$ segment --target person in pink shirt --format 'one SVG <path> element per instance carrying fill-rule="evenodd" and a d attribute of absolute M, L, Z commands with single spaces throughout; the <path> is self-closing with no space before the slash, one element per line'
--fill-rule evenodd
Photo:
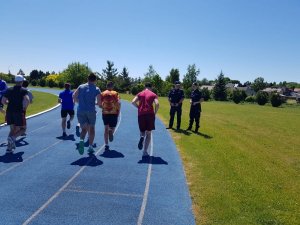
<path fill-rule="evenodd" d="M 158 97 L 156 94 L 151 91 L 152 86 L 150 82 L 145 84 L 145 89 L 136 95 L 132 101 L 133 105 L 138 108 L 138 121 L 140 132 L 140 139 L 138 144 L 138 148 L 142 151 L 144 145 L 143 157 L 141 158 L 145 159 L 149 158 L 149 155 L 147 150 L 150 142 L 151 140 L 151 134 L 152 130 L 155 130 L 155 116 L 159 108 L 159 104 Z M 153 108 L 153 104 L 154 102 L 154 106 Z"/>

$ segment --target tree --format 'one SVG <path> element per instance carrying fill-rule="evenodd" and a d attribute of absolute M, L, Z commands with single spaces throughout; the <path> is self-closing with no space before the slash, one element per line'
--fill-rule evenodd
<path fill-rule="evenodd" d="M 237 104 L 244 100 L 243 98 L 242 91 L 241 91 L 237 89 L 235 90 L 233 90 L 232 94 L 232 98 L 233 102 Z"/>
<path fill-rule="evenodd" d="M 191 87 L 192 83 L 197 81 L 197 77 L 200 73 L 200 70 L 196 68 L 196 65 L 194 64 L 192 65 L 188 65 L 187 72 L 184 76 L 183 79 L 183 85 L 184 89 L 189 89 L 187 88 Z"/>
<path fill-rule="evenodd" d="M 122 72 L 121 72 L 119 77 L 120 81 L 119 87 L 120 85 L 120 91 L 126 91 L 130 90 L 131 80 L 130 76 L 129 78 L 129 73 L 126 67 L 123 67 Z"/>
<path fill-rule="evenodd" d="M 114 63 L 111 61 L 107 60 L 107 66 L 106 68 L 102 70 L 102 76 L 108 81 L 114 81 L 118 74 L 117 70 L 118 69 L 114 68 Z"/>
<path fill-rule="evenodd" d="M 271 103 L 273 107 L 279 107 L 283 102 L 282 98 L 281 97 L 278 93 L 271 93 L 270 100 Z"/>
<path fill-rule="evenodd" d="M 226 101 L 227 99 L 226 85 L 223 72 L 221 70 L 221 72 L 216 81 L 216 83 L 213 89 L 213 96 L 215 100 L 220 101 Z"/>
<path fill-rule="evenodd" d="M 72 87 L 76 88 L 81 84 L 87 82 L 87 78 L 91 71 L 89 68 L 87 68 L 85 64 L 80 64 L 79 62 L 75 62 L 68 65 L 67 69 L 66 69 L 61 73 L 63 81 L 68 82 L 72 85 Z"/>
<path fill-rule="evenodd" d="M 208 88 L 204 88 L 201 90 L 202 96 L 204 99 L 204 101 L 208 101 L 210 98 L 210 90 L 209 92 Z"/>
<path fill-rule="evenodd" d="M 148 70 L 148 72 L 144 74 L 144 80 L 142 81 L 147 82 L 152 82 L 153 77 L 156 75 L 157 75 L 157 73 L 152 65 L 149 65 Z"/>
<path fill-rule="evenodd" d="M 264 82 L 264 78 L 260 77 L 259 77 L 255 79 L 252 85 L 252 89 L 253 88 L 255 92 L 257 92 L 264 89 L 266 87 L 266 83 Z"/>
<path fill-rule="evenodd" d="M 172 68 L 170 72 L 168 73 L 170 74 L 166 77 L 166 81 L 173 84 L 176 82 L 174 81 L 179 81 L 180 79 L 180 74 L 178 69 L 176 69 Z"/>
<path fill-rule="evenodd" d="M 30 73 L 30 81 L 33 80 L 37 80 L 41 78 L 40 76 L 39 78 L 39 74 L 38 70 L 32 70 Z"/>
<path fill-rule="evenodd" d="M 158 95 L 162 95 L 163 85 L 164 81 L 162 79 L 159 74 L 157 74 L 152 77 L 152 82 L 151 82 L 154 88 L 157 92 Z"/>
<path fill-rule="evenodd" d="M 259 105 L 265 105 L 268 101 L 268 93 L 262 91 L 258 91 L 256 95 L 256 100 Z"/>

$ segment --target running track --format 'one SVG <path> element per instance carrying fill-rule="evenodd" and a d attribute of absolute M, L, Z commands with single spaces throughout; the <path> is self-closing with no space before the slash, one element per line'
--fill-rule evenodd
<path fill-rule="evenodd" d="M 60 115 L 60 107 L 28 120 L 28 127 L 27 136 L 18 139 L 17 148 L 13 156 L 5 156 L 8 127 L 0 127 L 0 225 L 30 224 L 79 225 L 85 224 L 122 225 L 128 224 L 147 225 L 194 225 L 195 221 L 193 216 L 191 202 L 181 161 L 175 145 L 170 135 L 160 120 L 156 119 L 156 129 L 153 133 L 153 141 L 150 147 L 152 157 L 150 162 L 141 161 L 141 152 L 137 147 L 139 136 L 137 121 L 137 111 L 130 103 L 122 101 L 121 114 L 115 134 L 114 142 L 110 144 L 111 153 L 103 156 L 103 127 L 101 113 L 97 113 L 96 135 L 95 139 L 96 147 L 95 156 L 89 156 L 86 152 L 81 157 L 75 148 L 79 140 L 75 133 L 76 115 L 70 130 L 66 130 L 69 135 L 66 141 L 61 138 Z M 57 94 L 57 90 L 43 90 Z"/>

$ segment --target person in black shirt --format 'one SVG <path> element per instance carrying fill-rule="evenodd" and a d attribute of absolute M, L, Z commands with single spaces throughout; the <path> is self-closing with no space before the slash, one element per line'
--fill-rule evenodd
<path fill-rule="evenodd" d="M 195 81 L 192 85 L 192 90 L 193 90 L 191 94 L 190 105 L 191 103 L 189 117 L 190 117 L 189 126 L 187 130 L 192 130 L 192 128 L 194 120 L 196 124 L 195 131 L 197 134 L 200 127 L 200 122 L 201 106 L 201 102 L 203 102 L 203 100 L 201 92 L 200 93 L 198 85 Z"/>
<path fill-rule="evenodd" d="M 8 88 L 4 95 L 2 99 L 2 104 L 7 104 L 6 117 L 6 121 L 9 126 L 10 124 L 10 131 L 8 137 L 8 142 L 7 153 L 12 153 L 16 147 L 15 142 L 17 137 L 23 134 L 26 126 L 26 122 L 25 113 L 27 107 L 29 103 L 28 91 L 26 89 L 22 88 L 22 84 L 25 79 L 22 75 L 17 75 L 15 78 L 16 86 Z"/>
<path fill-rule="evenodd" d="M 168 99 L 169 102 L 171 107 L 170 110 L 170 114 L 169 127 L 166 129 L 172 129 L 175 115 L 176 112 L 177 114 L 177 130 L 181 129 L 180 128 L 181 123 L 182 105 L 182 103 L 184 99 L 184 94 L 183 90 L 180 89 L 180 82 L 178 81 L 175 82 L 175 87 L 169 92 Z"/>

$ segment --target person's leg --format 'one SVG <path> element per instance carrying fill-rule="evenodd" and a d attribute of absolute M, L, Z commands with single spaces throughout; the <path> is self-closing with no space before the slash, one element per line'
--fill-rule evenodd
<path fill-rule="evenodd" d="M 145 117 L 143 114 L 142 116 L 138 116 L 138 121 L 140 132 L 140 137 L 138 145 L 138 149 L 140 150 L 144 149 L 143 148 L 144 141 L 145 133 L 146 128 L 145 130 L 146 124 Z"/>
<path fill-rule="evenodd" d="M 63 137 L 64 137 L 68 136 L 66 134 L 66 126 L 67 112 L 66 110 L 61 110 L 61 120 L 62 118 L 61 125 L 63 133 Z"/>
<path fill-rule="evenodd" d="M 92 146 L 93 146 L 95 134 L 95 126 L 93 125 L 89 125 L 89 130 L 88 128 L 89 133 L 88 131 L 89 137 L 89 145 Z"/>
<path fill-rule="evenodd" d="M 174 120 L 176 109 L 176 108 L 171 106 L 170 110 L 170 114 L 169 127 L 167 127 L 171 129 L 173 126 Z"/>
<path fill-rule="evenodd" d="M 195 119 L 196 125 L 195 131 L 197 134 L 200 127 L 200 117 L 201 113 L 202 112 L 198 111 L 195 116 Z"/>
<path fill-rule="evenodd" d="M 145 139 L 145 143 L 144 147 L 143 156 L 147 156 L 149 155 L 148 153 L 148 149 L 151 139 L 151 131 L 146 131 L 145 134 L 146 134 Z"/>
<path fill-rule="evenodd" d="M 95 132 L 96 116 L 96 112 L 89 112 L 87 113 L 88 117 L 88 128 L 89 126 L 88 131 L 89 138 L 88 136 L 89 144 L 89 148 L 88 152 L 90 153 L 94 153 L 93 144 L 94 144 Z"/>
<path fill-rule="evenodd" d="M 187 130 L 191 130 L 193 125 L 194 117 L 194 113 L 192 108 L 191 107 L 189 114 L 189 126 Z"/>
<path fill-rule="evenodd" d="M 71 122 L 74 118 L 74 110 L 68 110 L 68 112 L 69 116 L 70 116 L 68 121 L 67 122 L 67 129 L 70 129 L 71 127 Z"/>
<path fill-rule="evenodd" d="M 182 109 L 183 108 L 179 107 L 177 109 L 177 130 L 179 130 L 181 126 L 181 121 Z"/>

